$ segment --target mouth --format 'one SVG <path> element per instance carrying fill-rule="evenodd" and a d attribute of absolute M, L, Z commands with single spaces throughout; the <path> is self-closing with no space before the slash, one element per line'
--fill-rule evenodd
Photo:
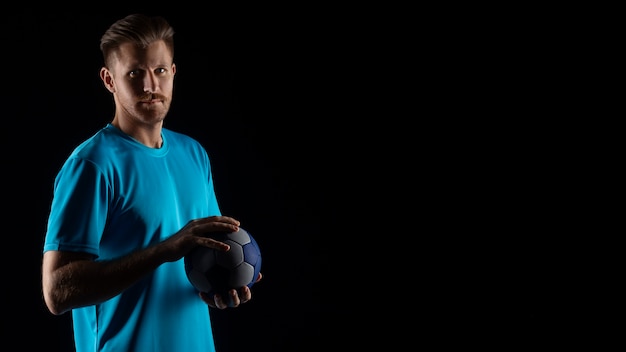
<path fill-rule="evenodd" d="M 152 94 L 148 95 L 140 97 L 140 102 L 143 103 L 156 103 L 165 101 L 165 97 L 161 95 L 157 94 Z"/>
<path fill-rule="evenodd" d="M 152 99 L 148 100 L 141 100 L 140 103 L 145 104 L 153 104 L 160 103 L 164 102 L 160 99 Z"/>

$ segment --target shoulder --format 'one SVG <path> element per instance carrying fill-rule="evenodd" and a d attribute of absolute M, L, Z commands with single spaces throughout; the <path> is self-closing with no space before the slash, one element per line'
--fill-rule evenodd
<path fill-rule="evenodd" d="M 191 149 L 199 151 L 204 153 L 205 151 L 204 147 L 199 141 L 192 137 L 186 134 L 163 128 L 162 130 L 162 134 L 164 138 L 167 142 L 170 148 L 174 148 Z"/>
<path fill-rule="evenodd" d="M 89 138 L 78 145 L 72 152 L 69 159 L 80 159 L 89 160 L 96 162 L 109 159 L 116 156 L 123 147 L 124 141 L 116 131 L 107 125 L 98 131 Z"/>
<path fill-rule="evenodd" d="M 199 142 L 194 138 L 186 134 L 168 129 L 166 128 L 162 128 L 162 135 L 166 138 L 172 141 L 181 142 L 192 144 L 199 144 Z"/>

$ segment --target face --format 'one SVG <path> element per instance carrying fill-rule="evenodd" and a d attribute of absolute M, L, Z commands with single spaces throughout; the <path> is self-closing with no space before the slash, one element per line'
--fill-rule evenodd
<path fill-rule="evenodd" d="M 116 105 L 116 119 L 127 119 L 130 123 L 149 124 L 159 123 L 163 121 L 170 107 L 173 89 L 173 82 L 176 69 L 172 56 L 163 41 L 158 41 L 143 49 L 137 47 L 129 43 L 122 44 L 117 53 L 112 67 L 101 69 L 101 77 L 107 89 L 113 93 Z"/>

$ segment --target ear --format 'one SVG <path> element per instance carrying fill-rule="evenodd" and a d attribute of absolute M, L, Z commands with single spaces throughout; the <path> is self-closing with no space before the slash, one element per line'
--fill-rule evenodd
<path fill-rule="evenodd" d="M 103 82 L 104 86 L 112 93 L 116 93 L 114 92 L 116 91 L 114 81 L 111 73 L 106 67 L 102 67 L 100 71 L 100 77 Z"/>
<path fill-rule="evenodd" d="M 172 69 L 171 67 L 172 73 L 174 76 L 176 72 L 176 64 L 174 63 L 172 63 Z"/>

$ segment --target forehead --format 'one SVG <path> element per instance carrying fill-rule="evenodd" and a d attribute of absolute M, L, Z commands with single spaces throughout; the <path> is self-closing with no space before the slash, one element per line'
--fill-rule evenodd
<path fill-rule="evenodd" d="M 149 67 L 168 66 L 172 64 L 173 59 L 172 54 L 163 40 L 159 40 L 144 48 L 138 46 L 132 43 L 125 43 L 120 46 L 115 55 L 116 64 L 128 67 L 133 66 L 145 66 Z"/>

